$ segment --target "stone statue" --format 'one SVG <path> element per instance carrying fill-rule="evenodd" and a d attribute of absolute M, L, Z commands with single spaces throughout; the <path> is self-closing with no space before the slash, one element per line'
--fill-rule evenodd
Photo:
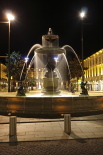
<path fill-rule="evenodd" d="M 19 87 L 17 93 L 16 97 L 17 96 L 25 96 L 25 90 L 23 86 L 21 80 L 19 83 Z"/>
<path fill-rule="evenodd" d="M 88 95 L 88 91 L 87 90 L 85 87 L 87 83 L 87 80 L 84 84 L 84 82 L 81 82 L 81 85 L 82 93 L 79 94 L 83 95 Z"/>

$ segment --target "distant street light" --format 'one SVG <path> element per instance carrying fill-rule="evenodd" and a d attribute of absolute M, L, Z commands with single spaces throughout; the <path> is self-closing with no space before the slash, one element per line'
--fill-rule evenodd
<path fill-rule="evenodd" d="M 7 16 L 9 26 L 8 33 L 8 92 L 10 92 L 10 26 L 11 20 L 14 20 L 14 16 L 13 15 L 8 13 Z"/>
<path fill-rule="evenodd" d="M 25 63 L 27 63 L 29 59 L 28 57 L 25 57 Z"/>
<path fill-rule="evenodd" d="M 25 57 L 25 58 L 26 70 L 27 68 L 27 63 L 29 59 L 29 57 Z"/>
<path fill-rule="evenodd" d="M 55 62 L 57 63 L 58 61 L 58 57 L 54 57 Z"/>

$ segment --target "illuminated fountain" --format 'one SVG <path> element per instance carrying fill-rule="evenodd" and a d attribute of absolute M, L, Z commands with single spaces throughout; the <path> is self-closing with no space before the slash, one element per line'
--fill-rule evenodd
<path fill-rule="evenodd" d="M 103 111 L 103 98 L 102 96 L 98 96 L 78 95 L 69 95 L 69 92 L 67 92 L 67 95 L 62 96 L 62 90 L 61 92 L 62 86 L 63 80 L 64 80 L 62 75 L 63 75 L 67 72 L 69 72 L 69 76 L 70 74 L 69 65 L 66 58 L 66 49 L 69 48 L 74 54 L 78 60 L 79 64 L 81 65 L 80 61 L 79 60 L 77 55 L 71 46 L 67 45 L 66 45 L 61 48 L 59 46 L 59 39 L 58 35 L 54 35 L 52 32 L 51 28 L 49 28 L 48 34 L 42 36 L 42 45 L 38 44 L 33 45 L 33 46 L 29 51 L 27 55 L 28 58 L 32 52 L 33 56 L 27 68 L 28 68 L 27 74 L 33 62 L 34 66 L 35 64 L 35 68 L 43 68 L 43 75 L 44 75 L 42 79 L 43 83 L 43 84 L 41 88 L 40 81 L 38 83 L 38 89 L 42 88 L 39 97 L 33 90 L 32 95 L 32 96 L 28 95 L 29 93 L 25 96 L 23 89 L 22 83 L 20 83 L 20 87 L 17 96 L 6 97 L 4 96 L 0 97 L 0 112 L 9 113 L 13 115 L 24 114 L 27 116 L 31 114 L 35 117 L 35 115 L 41 116 L 41 114 L 44 118 L 44 115 L 52 116 L 70 113 L 71 114 L 75 114 L 93 112 Z M 20 79 L 22 79 L 22 75 L 26 64 L 25 62 L 21 73 Z M 85 93 L 85 82 L 81 87 L 83 91 L 81 92 Z M 81 66 L 81 70 L 83 74 L 83 71 L 82 66 Z"/>
<path fill-rule="evenodd" d="M 77 55 L 73 49 L 73 48 L 68 45 L 66 45 L 61 48 L 59 46 L 59 36 L 53 34 L 51 28 L 49 28 L 48 34 L 42 36 L 42 47 L 40 44 L 36 44 L 32 47 L 28 53 L 27 58 L 29 57 L 32 52 L 34 52 L 34 54 L 28 68 L 28 72 L 30 68 L 32 63 L 34 63 L 37 68 L 44 68 L 44 76 L 42 80 L 43 81 L 43 85 L 41 93 L 44 95 L 59 95 L 60 93 L 60 89 L 62 88 L 61 83 L 63 83 L 64 75 L 66 76 L 69 71 L 70 80 L 71 79 L 71 75 L 70 73 L 69 66 L 68 62 L 66 58 L 66 48 L 70 48 L 70 49 L 74 54 L 78 60 L 79 63 L 81 67 L 81 72 L 83 72 L 83 70 L 80 62 Z M 21 75 L 20 79 L 22 77 L 23 69 Z M 25 67 L 25 64 L 24 65 Z M 24 70 L 24 67 L 23 68 Z"/>

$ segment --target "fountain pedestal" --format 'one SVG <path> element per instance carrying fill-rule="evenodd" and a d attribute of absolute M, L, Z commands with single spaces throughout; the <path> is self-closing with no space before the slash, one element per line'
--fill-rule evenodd
<path fill-rule="evenodd" d="M 42 93 L 44 93 L 46 95 L 56 95 L 60 93 L 59 89 L 58 88 L 58 82 L 59 78 L 52 78 L 54 79 L 50 78 L 43 78 L 43 88 Z"/>

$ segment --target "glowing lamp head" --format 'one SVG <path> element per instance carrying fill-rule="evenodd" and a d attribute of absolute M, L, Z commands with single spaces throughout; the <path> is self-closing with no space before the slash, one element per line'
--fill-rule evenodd
<path fill-rule="evenodd" d="M 7 17 L 9 21 L 14 20 L 14 16 L 11 14 L 7 14 Z"/>
<path fill-rule="evenodd" d="M 81 18 L 83 19 L 85 16 L 85 12 L 81 12 L 80 15 Z"/>

